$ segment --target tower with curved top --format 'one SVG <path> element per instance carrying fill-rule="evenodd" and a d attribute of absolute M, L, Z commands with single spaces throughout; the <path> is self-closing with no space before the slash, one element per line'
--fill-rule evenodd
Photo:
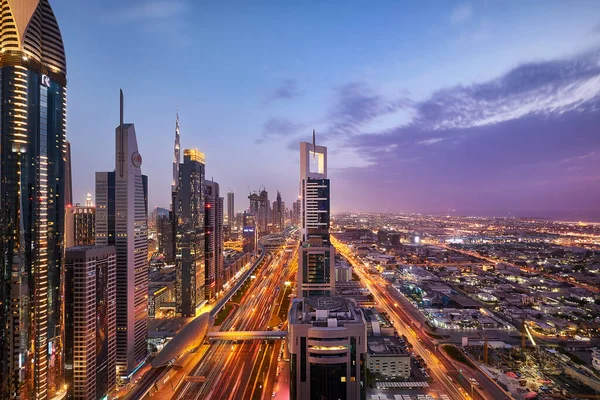
<path fill-rule="evenodd" d="M 66 61 L 60 30 L 48 0 L 0 0 L 0 271 L 2 275 L 0 287 L 0 398 L 46 399 L 62 386 L 63 373 L 62 346 L 63 341 L 61 289 L 62 285 L 65 194 L 66 124 Z"/>

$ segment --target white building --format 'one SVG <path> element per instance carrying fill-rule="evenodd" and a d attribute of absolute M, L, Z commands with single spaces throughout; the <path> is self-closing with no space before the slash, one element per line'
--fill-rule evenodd
<path fill-rule="evenodd" d="M 139 153 L 134 124 L 123 124 L 123 96 L 121 91 L 121 124 L 116 129 L 116 159 L 114 172 L 96 172 L 96 244 L 100 246 L 115 246 L 117 256 L 116 287 L 117 311 L 116 315 L 117 335 L 117 379 L 127 379 L 137 366 L 146 359 L 147 351 L 147 329 L 148 257 L 147 198 L 147 177 L 142 175 L 141 170 L 142 159 Z"/>
<path fill-rule="evenodd" d="M 368 338 L 367 355 L 367 368 L 373 373 L 378 373 L 385 377 L 394 378 L 401 378 L 406 379 L 410 378 L 410 355 L 405 351 L 403 343 L 397 337 L 376 337 L 372 336 Z"/>

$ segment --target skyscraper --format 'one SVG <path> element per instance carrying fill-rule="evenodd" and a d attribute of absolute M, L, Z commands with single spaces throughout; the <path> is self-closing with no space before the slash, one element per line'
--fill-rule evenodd
<path fill-rule="evenodd" d="M 278 190 L 275 205 L 273 212 L 275 216 L 274 221 L 275 228 L 279 231 L 283 231 L 285 218 L 285 206 L 282 200 L 281 194 Z"/>
<path fill-rule="evenodd" d="M 65 247 L 67 248 L 77 246 L 90 246 L 95 244 L 95 214 L 96 208 L 92 205 L 81 206 L 78 204 L 74 206 L 67 206 L 66 210 L 65 237 Z"/>
<path fill-rule="evenodd" d="M 295 225 L 300 225 L 301 207 L 301 200 L 299 199 L 295 201 L 294 200 L 292 211 L 292 223 Z"/>
<path fill-rule="evenodd" d="M 179 165 L 181 161 L 180 148 L 180 136 L 179 117 L 177 112 L 176 116 L 175 139 L 174 146 L 174 150 L 173 173 L 173 178 L 172 183 L 171 192 L 176 192 L 179 179 Z"/>
<path fill-rule="evenodd" d="M 366 395 L 365 377 L 366 335 L 366 324 L 362 312 L 353 301 L 333 296 L 335 292 L 334 249 L 330 242 L 329 230 L 330 212 L 330 183 L 327 177 L 327 147 L 315 145 L 315 135 L 313 130 L 313 143 L 300 143 L 301 217 L 301 239 L 299 253 L 297 286 L 298 298 L 292 304 L 289 315 L 288 346 L 290 353 L 290 399 L 364 399 Z"/>
<path fill-rule="evenodd" d="M 63 272 L 63 261 L 64 210 L 66 191 L 65 173 L 67 153 L 66 132 L 66 60 L 60 30 L 48 0 L 2 0 L 2 19 L 0 23 L 0 44 L 2 51 L 0 58 L 0 255 L 0 270 L 2 277 L 0 288 L 0 398 L 25 398 L 46 399 L 63 384 L 62 347 L 61 279 Z"/>
<path fill-rule="evenodd" d="M 242 244 L 244 253 L 254 253 L 257 248 L 256 218 L 251 212 L 247 211 L 243 213 L 242 234 Z"/>
<path fill-rule="evenodd" d="M 234 192 L 228 192 L 227 195 L 227 203 L 228 209 L 227 207 L 228 224 L 230 232 L 234 231 L 235 225 L 235 218 L 234 197 Z"/>
<path fill-rule="evenodd" d="M 126 380 L 139 364 L 144 361 L 147 354 L 147 317 L 148 259 L 147 177 L 141 174 L 142 157 L 139 153 L 134 125 L 123 123 L 123 94 L 121 90 L 120 99 L 120 124 L 116 129 L 115 172 L 96 172 L 96 246 L 114 246 L 116 250 L 116 296 L 117 304 L 116 321 L 117 379 Z"/>
<path fill-rule="evenodd" d="M 68 398 L 93 400 L 103 398 L 116 386 L 116 252 L 113 246 L 107 247 L 76 247 L 66 250 L 65 277 L 65 353 L 66 375 L 68 386 Z"/>
<path fill-rule="evenodd" d="M 213 181 L 205 180 L 205 247 L 205 291 L 208 301 L 220 290 L 223 280 L 223 198 L 219 196 L 220 192 L 218 183 Z"/>
<path fill-rule="evenodd" d="M 185 149 L 184 154 L 184 161 L 179 167 L 179 179 L 177 190 L 173 195 L 172 207 L 175 264 L 176 270 L 175 294 L 178 314 L 186 317 L 195 316 L 197 306 L 201 305 L 205 298 L 205 210 L 204 193 L 205 159 L 204 154 L 196 149 Z"/>
<path fill-rule="evenodd" d="M 323 146 L 317 146 L 313 143 L 301 142 L 300 147 L 300 156 L 301 206 L 301 242 L 299 254 L 297 285 L 298 289 L 298 297 L 321 296 L 329 296 L 335 294 L 335 275 L 334 268 L 335 248 L 331 245 L 329 234 L 330 212 L 330 182 L 327 176 L 327 148 Z"/>
<path fill-rule="evenodd" d="M 157 208 L 155 212 L 155 219 L 158 247 L 158 252 L 164 255 L 165 259 L 165 263 L 170 264 L 174 262 L 174 256 L 173 254 L 174 248 L 172 230 L 172 222 L 170 214 L 172 211 L 161 208 Z"/>

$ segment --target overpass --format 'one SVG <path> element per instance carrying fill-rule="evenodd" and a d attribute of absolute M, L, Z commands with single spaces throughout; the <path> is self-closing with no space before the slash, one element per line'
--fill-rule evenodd
<path fill-rule="evenodd" d="M 213 319 L 218 313 L 225 305 L 235 294 L 252 274 L 257 267 L 261 264 L 264 259 L 266 252 L 265 247 L 260 243 L 261 254 L 258 259 L 255 260 L 252 266 L 251 266 L 228 292 L 225 296 L 218 301 L 210 312 L 210 315 Z"/>
<path fill-rule="evenodd" d="M 219 331 L 215 332 L 207 332 L 207 339 L 213 341 L 228 341 L 226 340 L 235 341 L 258 340 L 276 340 L 285 339 L 287 336 L 287 331 Z"/>

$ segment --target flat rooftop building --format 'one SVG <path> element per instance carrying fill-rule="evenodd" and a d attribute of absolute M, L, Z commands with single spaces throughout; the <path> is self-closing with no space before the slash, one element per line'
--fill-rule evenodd
<path fill-rule="evenodd" d="M 406 379 L 410 378 L 410 355 L 406 352 L 404 342 L 400 339 L 396 337 L 381 337 L 369 336 L 368 340 L 367 367 L 371 373 L 375 373 L 380 374 L 384 377 L 395 378 L 401 378 Z"/>
<path fill-rule="evenodd" d="M 365 374 L 364 367 L 366 363 L 366 327 L 363 314 L 353 301 L 339 297 L 312 297 L 294 300 L 289 313 L 288 341 L 291 363 L 290 379 L 291 383 L 291 399 L 365 399 Z"/>

